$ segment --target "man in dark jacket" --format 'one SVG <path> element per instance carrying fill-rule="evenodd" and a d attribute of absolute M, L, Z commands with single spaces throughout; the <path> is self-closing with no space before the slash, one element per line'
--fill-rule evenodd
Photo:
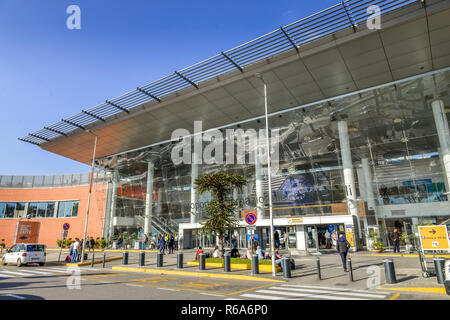
<path fill-rule="evenodd" d="M 349 248 L 351 247 L 349 243 L 345 238 L 343 234 L 341 232 L 337 241 L 337 250 L 340 255 L 342 260 L 343 266 L 345 272 L 348 272 L 347 269 L 346 259 Z"/>
<path fill-rule="evenodd" d="M 398 229 L 394 229 L 393 234 L 392 232 L 391 238 L 393 243 L 393 247 L 394 253 L 398 252 L 399 254 L 400 250 L 400 236 L 401 236 L 399 232 L 398 233 Z"/>

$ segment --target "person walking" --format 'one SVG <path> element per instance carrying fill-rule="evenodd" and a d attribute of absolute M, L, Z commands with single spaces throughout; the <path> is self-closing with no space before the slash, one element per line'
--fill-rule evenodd
<path fill-rule="evenodd" d="M 280 245 L 279 234 L 276 230 L 274 233 L 274 242 L 275 248 L 279 248 Z"/>
<path fill-rule="evenodd" d="M 397 228 L 395 228 L 391 236 L 391 239 L 393 243 L 393 247 L 394 253 L 398 252 L 399 254 L 400 250 L 400 233 L 399 233 Z"/>
<path fill-rule="evenodd" d="M 79 245 L 78 238 L 76 238 L 74 243 L 72 245 L 72 257 L 71 262 L 77 262 L 78 260 L 78 251 Z"/>
<path fill-rule="evenodd" d="M 120 249 L 121 249 L 123 242 L 123 237 L 121 233 L 119 237 L 117 240 L 117 248 Z"/>
<path fill-rule="evenodd" d="M 151 239 L 150 249 L 151 247 L 151 249 L 155 249 L 156 247 L 156 238 L 154 235 Z"/>
<path fill-rule="evenodd" d="M 174 238 L 172 234 L 169 238 L 168 242 L 169 242 L 168 244 L 169 254 L 173 254 L 174 248 Z"/>
<path fill-rule="evenodd" d="M 160 253 L 165 254 L 165 248 L 166 244 L 164 236 L 163 238 L 162 236 L 159 242 L 160 249 Z"/>
<path fill-rule="evenodd" d="M 343 234 L 341 232 L 337 241 L 337 250 L 341 257 L 343 265 L 344 271 L 344 272 L 348 272 L 347 267 L 346 259 L 349 248 L 351 247 L 349 243 L 345 238 Z"/>
<path fill-rule="evenodd" d="M 327 231 L 326 229 L 325 235 L 324 233 L 326 248 L 329 249 L 331 248 L 331 234 L 328 229 Z"/>
<path fill-rule="evenodd" d="M 147 234 L 144 234 L 144 249 L 145 251 L 148 247 L 148 245 L 149 239 Z"/>
<path fill-rule="evenodd" d="M 95 245 L 95 241 L 92 236 L 89 241 L 89 250 L 90 252 L 92 248 L 92 251 L 94 251 Z"/>

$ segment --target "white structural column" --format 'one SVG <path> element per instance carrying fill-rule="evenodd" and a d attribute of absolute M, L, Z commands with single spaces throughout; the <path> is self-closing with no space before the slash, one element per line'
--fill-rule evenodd
<path fill-rule="evenodd" d="M 446 185 L 450 185 L 450 132 L 447 119 L 445 112 L 444 105 L 443 101 L 438 99 L 432 102 L 432 108 L 437 131 L 439 139 L 440 147 L 440 152 L 441 160 L 443 164 L 445 173 L 445 177 L 447 181 Z M 445 190 L 449 192 L 450 190 Z M 449 197 L 450 201 L 450 195 Z"/>
<path fill-rule="evenodd" d="M 117 199 L 118 179 L 117 174 L 114 170 L 112 177 L 112 193 L 111 202 L 110 213 L 109 228 L 109 232 L 110 238 L 114 233 L 114 218 L 116 214 Z"/>
<path fill-rule="evenodd" d="M 144 229 L 144 233 L 149 235 L 151 230 L 152 218 L 153 197 L 153 193 L 154 171 L 154 165 L 152 162 L 148 162 L 147 180 L 146 189 L 146 199 L 145 210 Z"/>
<path fill-rule="evenodd" d="M 257 215 L 257 219 L 261 221 L 264 217 L 264 203 L 263 182 L 263 176 L 261 163 L 260 158 L 260 153 L 259 148 L 258 146 L 255 150 L 255 181 L 256 197 Z"/>
<path fill-rule="evenodd" d="M 196 223 L 198 218 L 198 205 L 199 207 L 198 198 L 198 192 L 196 188 L 194 183 L 197 178 L 198 178 L 199 172 L 199 164 L 201 160 L 201 158 L 194 151 L 193 156 L 193 160 L 191 166 L 191 209 L 190 222 L 192 223 Z"/>
<path fill-rule="evenodd" d="M 347 121 L 338 121 L 338 127 L 339 137 L 341 149 L 341 154 L 343 170 L 344 183 L 346 188 L 347 202 L 350 214 L 357 217 L 356 192 L 353 169 L 349 139 Z"/>
<path fill-rule="evenodd" d="M 365 182 L 365 188 L 367 196 L 367 201 L 369 210 L 376 210 L 375 203 L 375 195 L 373 190 L 372 179 L 372 175 L 370 169 L 369 163 L 369 159 L 367 158 L 362 158 L 361 160 L 363 171 L 364 178 Z"/>

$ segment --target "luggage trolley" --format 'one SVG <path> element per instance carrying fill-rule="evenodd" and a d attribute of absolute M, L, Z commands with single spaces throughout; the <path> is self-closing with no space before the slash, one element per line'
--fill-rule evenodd
<path fill-rule="evenodd" d="M 436 276 L 436 270 L 434 266 L 434 261 L 430 267 L 430 262 L 427 263 L 425 255 L 423 251 L 422 250 L 421 246 L 417 246 L 418 250 L 419 259 L 422 271 L 422 275 L 424 278 L 428 278 L 434 276 Z"/>

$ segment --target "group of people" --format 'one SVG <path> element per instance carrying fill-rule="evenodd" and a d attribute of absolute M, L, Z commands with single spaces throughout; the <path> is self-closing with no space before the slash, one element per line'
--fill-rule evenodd
<path fill-rule="evenodd" d="M 159 247 L 160 252 L 165 255 L 165 250 L 169 250 L 168 251 L 169 254 L 173 254 L 174 250 L 178 250 L 178 236 L 176 235 L 166 235 L 158 234 L 157 237 L 153 237 L 151 241 L 151 248 L 153 243 L 157 248 Z"/>
<path fill-rule="evenodd" d="M 81 257 L 83 249 L 83 241 L 78 238 L 75 238 L 75 241 L 72 242 L 69 248 L 69 254 L 66 258 L 66 262 L 77 262 L 81 261 Z M 87 237 L 85 243 L 84 242 L 85 250 L 90 250 L 88 251 L 94 250 L 95 244 L 95 240 L 91 237 Z"/>

